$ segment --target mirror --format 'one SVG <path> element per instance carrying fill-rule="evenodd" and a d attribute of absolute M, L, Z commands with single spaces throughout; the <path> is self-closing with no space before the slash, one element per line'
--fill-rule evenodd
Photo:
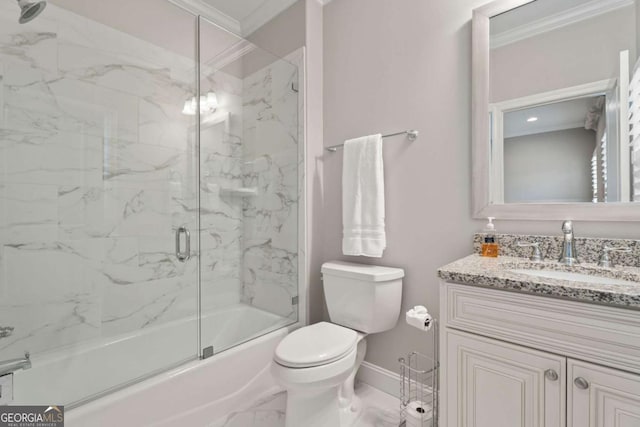
<path fill-rule="evenodd" d="M 640 73 L 636 66 L 640 41 L 640 0 L 499 0 L 474 11 L 473 31 L 474 139 L 474 213 L 476 217 L 491 216 L 507 219 L 577 219 L 640 220 L 640 124 L 634 128 L 634 122 L 640 122 Z"/>

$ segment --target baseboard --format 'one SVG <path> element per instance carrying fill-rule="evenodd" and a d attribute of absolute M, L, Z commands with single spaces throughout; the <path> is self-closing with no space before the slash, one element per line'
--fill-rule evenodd
<path fill-rule="evenodd" d="M 363 361 L 359 369 L 357 375 L 358 380 L 386 393 L 399 398 L 400 392 L 400 377 L 399 373 L 394 372 L 368 362 Z"/>
<path fill-rule="evenodd" d="M 388 394 L 398 398 L 400 397 L 400 389 L 401 385 L 400 374 L 383 368 L 377 365 L 364 361 L 359 368 L 356 379 Z M 409 388 L 412 395 L 417 392 L 419 396 L 431 396 L 432 388 L 426 384 L 416 384 L 414 375 L 411 380 L 404 384 Z"/>

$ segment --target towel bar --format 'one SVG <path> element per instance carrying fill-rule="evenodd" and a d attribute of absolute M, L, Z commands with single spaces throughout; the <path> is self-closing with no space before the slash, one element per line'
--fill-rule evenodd
<path fill-rule="evenodd" d="M 416 130 L 406 130 L 408 131 L 404 131 L 385 135 L 382 135 L 382 138 L 385 138 L 400 135 L 407 135 L 407 139 L 412 142 L 416 140 L 418 136 L 419 132 Z M 343 144 L 333 145 L 335 146 L 326 147 L 326 150 L 332 152 L 336 152 L 339 148 L 343 148 L 344 144 L 343 142 Z"/>

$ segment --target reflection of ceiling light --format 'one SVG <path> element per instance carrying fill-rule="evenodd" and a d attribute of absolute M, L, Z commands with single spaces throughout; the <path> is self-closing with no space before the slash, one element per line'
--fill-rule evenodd
<path fill-rule="evenodd" d="M 529 117 L 527 120 L 527 122 L 534 122 L 538 121 L 538 117 L 532 116 L 534 117 Z"/>
<path fill-rule="evenodd" d="M 215 92 L 209 92 L 205 95 L 200 95 L 200 114 L 210 114 L 216 111 L 218 104 L 217 97 Z M 183 108 L 182 113 L 186 115 L 196 115 L 197 102 L 196 98 L 192 97 L 191 99 L 186 100 Z"/>

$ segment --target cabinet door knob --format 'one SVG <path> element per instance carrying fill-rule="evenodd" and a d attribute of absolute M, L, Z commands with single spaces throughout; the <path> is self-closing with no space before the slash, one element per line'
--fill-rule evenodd
<path fill-rule="evenodd" d="M 578 377 L 574 379 L 574 383 L 576 387 L 582 390 L 588 389 L 589 387 L 589 385 L 588 381 L 581 377 Z"/>
<path fill-rule="evenodd" d="M 545 378 L 551 381 L 555 381 L 559 379 L 558 375 L 556 371 L 552 369 L 549 369 L 545 371 Z"/>

